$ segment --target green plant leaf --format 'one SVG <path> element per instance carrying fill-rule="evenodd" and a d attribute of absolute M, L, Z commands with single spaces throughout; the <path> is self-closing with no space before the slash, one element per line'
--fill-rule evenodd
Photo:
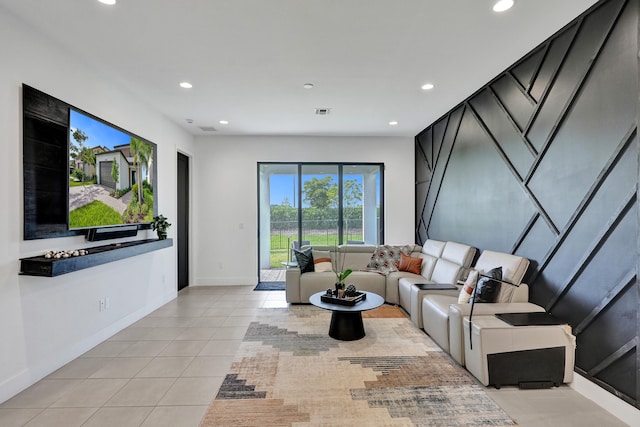
<path fill-rule="evenodd" d="M 341 273 L 340 273 L 339 277 L 339 281 L 341 282 L 347 278 L 352 272 L 352 270 L 350 269 L 348 269 Z"/>

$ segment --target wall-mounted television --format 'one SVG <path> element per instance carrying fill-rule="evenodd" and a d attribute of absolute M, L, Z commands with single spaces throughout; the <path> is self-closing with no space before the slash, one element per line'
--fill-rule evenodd
<path fill-rule="evenodd" d="M 24 236 L 25 240 L 85 234 L 90 241 L 135 235 L 138 229 L 149 228 L 149 224 L 157 213 L 157 145 L 149 141 L 32 87 L 23 84 L 23 163 L 24 185 Z"/>

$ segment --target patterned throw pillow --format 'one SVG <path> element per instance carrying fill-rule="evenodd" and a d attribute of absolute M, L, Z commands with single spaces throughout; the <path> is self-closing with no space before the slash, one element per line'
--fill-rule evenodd
<path fill-rule="evenodd" d="M 458 299 L 458 304 L 464 304 L 469 303 L 471 299 L 471 295 L 472 295 L 478 281 L 479 273 L 477 270 L 471 270 L 460 292 Z"/>
<path fill-rule="evenodd" d="M 294 248 L 294 253 L 300 269 L 302 274 L 308 272 L 313 272 L 314 270 L 313 256 L 311 248 L 307 248 L 302 250 L 295 250 Z"/>
<path fill-rule="evenodd" d="M 314 272 L 331 272 L 333 271 L 331 259 L 330 251 L 320 251 L 314 250 L 312 254 L 313 256 Z"/>
<path fill-rule="evenodd" d="M 391 272 L 396 271 L 400 261 L 400 256 L 402 253 L 409 256 L 413 250 L 414 246 L 412 245 L 397 246 L 387 245 L 381 245 L 376 248 L 367 267 L 369 269 L 377 270 L 387 274 Z"/>
<path fill-rule="evenodd" d="M 398 267 L 398 271 L 404 271 L 419 275 L 421 274 L 421 270 L 422 258 L 416 258 L 408 256 L 401 252 L 400 257 L 400 261 Z"/>

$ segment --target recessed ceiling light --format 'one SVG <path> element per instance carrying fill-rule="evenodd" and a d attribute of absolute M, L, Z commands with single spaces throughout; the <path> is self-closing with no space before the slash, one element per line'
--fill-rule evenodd
<path fill-rule="evenodd" d="M 114 5 L 116 4 L 116 0 L 98 0 L 99 2 L 104 4 L 107 5 Z"/>
<path fill-rule="evenodd" d="M 219 123 L 223 125 L 225 125 L 229 124 L 229 121 L 225 120 L 220 120 Z"/>
<path fill-rule="evenodd" d="M 499 0 L 493 4 L 493 11 L 496 12 L 503 12 L 508 10 L 513 7 L 513 6 L 515 2 L 514 0 Z"/>
<path fill-rule="evenodd" d="M 430 90 L 434 88 L 434 85 L 431 83 L 427 83 L 421 86 L 422 91 L 423 90 Z"/>
<path fill-rule="evenodd" d="M 187 82 L 182 82 L 178 85 L 180 85 L 180 87 L 187 89 L 189 89 L 193 87 L 191 83 Z"/>
<path fill-rule="evenodd" d="M 390 120 L 389 125 L 394 126 L 398 125 L 398 121 L 391 121 Z"/>
<path fill-rule="evenodd" d="M 305 83 L 303 86 L 303 88 L 308 89 L 310 89 L 314 87 L 315 86 L 311 83 Z"/>

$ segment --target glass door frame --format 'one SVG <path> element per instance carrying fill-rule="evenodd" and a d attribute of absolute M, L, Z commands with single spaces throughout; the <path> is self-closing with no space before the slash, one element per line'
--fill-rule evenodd
<path fill-rule="evenodd" d="M 373 168 L 378 168 L 379 178 L 378 188 L 376 189 L 379 193 L 379 210 L 376 214 L 376 218 L 379 216 L 378 224 L 376 224 L 377 238 L 375 244 L 384 244 L 384 171 L 385 167 L 383 163 L 361 162 L 257 162 L 257 187 L 258 191 L 257 198 L 257 232 L 258 242 L 257 246 L 258 258 L 258 272 L 265 267 L 261 265 L 265 262 L 261 254 L 264 250 L 261 246 L 265 243 L 260 241 L 264 227 L 268 227 L 269 239 L 271 236 L 271 231 L 270 224 L 263 224 L 262 212 L 264 203 L 261 187 L 263 177 L 261 175 L 261 169 L 263 165 L 286 165 L 297 166 L 297 193 L 296 197 L 298 201 L 297 206 L 297 242 L 303 242 L 302 214 L 303 180 L 303 166 L 323 166 L 332 167 L 337 166 L 338 190 L 338 244 L 342 244 L 346 243 L 344 239 L 344 191 L 343 186 L 344 168 L 351 166 L 365 166 Z M 265 207 L 271 209 L 270 201 Z M 269 266 L 271 262 L 271 255 L 269 252 Z"/>

